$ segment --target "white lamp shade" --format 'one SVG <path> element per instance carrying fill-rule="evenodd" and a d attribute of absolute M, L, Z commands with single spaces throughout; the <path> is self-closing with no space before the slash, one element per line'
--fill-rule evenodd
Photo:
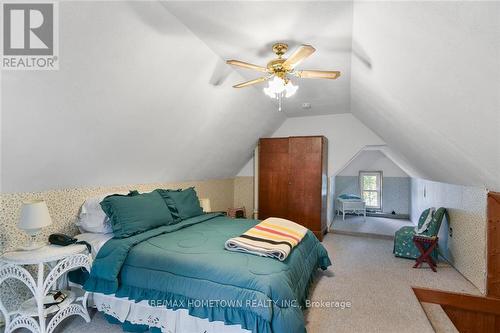
<path fill-rule="evenodd" d="M 211 212 L 210 198 L 201 198 L 200 200 L 200 204 L 204 212 Z"/>
<path fill-rule="evenodd" d="M 36 200 L 32 201 L 24 202 L 22 208 L 21 207 L 20 219 L 18 224 L 18 228 L 27 231 L 31 230 L 35 231 L 52 224 L 52 221 L 45 201 L 41 200 Z"/>

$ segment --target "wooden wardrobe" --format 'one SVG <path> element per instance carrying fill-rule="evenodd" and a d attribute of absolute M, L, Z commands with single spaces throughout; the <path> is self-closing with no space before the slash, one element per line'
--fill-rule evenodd
<path fill-rule="evenodd" d="M 258 186 L 259 190 L 258 209 L 258 216 L 260 220 L 269 217 L 279 217 L 291 220 L 308 228 L 321 240 L 326 232 L 327 182 L 327 139 L 323 136 L 303 136 L 299 137 L 275 138 L 262 138 L 259 142 L 259 157 Z"/>

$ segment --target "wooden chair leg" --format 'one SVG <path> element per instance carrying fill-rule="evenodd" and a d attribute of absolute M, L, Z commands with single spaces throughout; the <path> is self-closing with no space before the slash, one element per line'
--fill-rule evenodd
<path fill-rule="evenodd" d="M 437 266 L 431 255 L 437 244 L 437 242 L 430 244 L 428 248 L 426 250 L 424 247 L 420 242 L 414 242 L 415 245 L 418 249 L 421 254 L 416 260 L 416 262 L 413 268 L 417 268 L 424 262 L 428 263 L 428 264 L 433 271 L 433 272 L 437 272 L 436 268 Z"/>
<path fill-rule="evenodd" d="M 420 243 L 415 243 L 415 245 L 421 254 L 420 255 L 416 260 L 416 262 L 413 267 L 413 268 L 417 268 L 421 265 L 424 260 L 423 254 L 425 253 L 425 249 L 423 247 Z"/>

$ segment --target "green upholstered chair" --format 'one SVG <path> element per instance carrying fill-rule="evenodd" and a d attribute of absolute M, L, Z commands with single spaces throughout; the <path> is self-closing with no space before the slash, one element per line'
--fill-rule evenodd
<path fill-rule="evenodd" d="M 395 233 L 394 246 L 393 252 L 395 256 L 404 258 L 415 259 L 420 256 L 420 252 L 414 244 L 413 241 L 413 237 L 415 234 L 415 227 L 411 226 L 404 226 Z M 435 211 L 434 215 L 426 230 L 420 235 L 430 236 L 437 236 L 443 219 L 446 216 L 448 220 L 448 214 L 445 208 L 441 207 Z M 431 210 L 430 208 L 423 211 L 419 219 L 418 227 L 421 228 Z M 431 255 L 434 260 L 437 260 L 438 254 L 438 249 L 436 248 Z"/>

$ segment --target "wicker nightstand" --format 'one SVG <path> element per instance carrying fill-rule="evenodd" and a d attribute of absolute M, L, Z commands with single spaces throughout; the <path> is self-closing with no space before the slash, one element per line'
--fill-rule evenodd
<path fill-rule="evenodd" d="M 4 253 L 0 259 L 0 287 L 6 279 L 12 278 L 20 281 L 26 285 L 33 294 L 32 298 L 22 303 L 16 311 L 8 312 L 0 299 L 0 309 L 5 319 L 5 333 L 9 333 L 19 328 L 25 328 L 33 332 L 46 333 L 51 333 L 61 321 L 72 315 L 81 315 L 87 322 L 91 322 L 86 306 L 88 294 L 83 292 L 83 296 L 77 296 L 74 291 L 68 289 L 62 290 L 67 299 L 58 304 L 45 308 L 43 300 L 67 272 L 82 267 L 90 271 L 91 258 L 84 245 L 72 245 L 64 247 L 53 245 L 48 245 L 42 248 L 31 251 L 19 251 Z M 32 276 L 23 265 L 37 265 L 37 277 Z M 44 273 L 46 264 L 50 269 L 44 280 Z M 52 316 L 47 324 L 47 316 Z M 34 318 L 38 317 L 38 321 Z"/>

